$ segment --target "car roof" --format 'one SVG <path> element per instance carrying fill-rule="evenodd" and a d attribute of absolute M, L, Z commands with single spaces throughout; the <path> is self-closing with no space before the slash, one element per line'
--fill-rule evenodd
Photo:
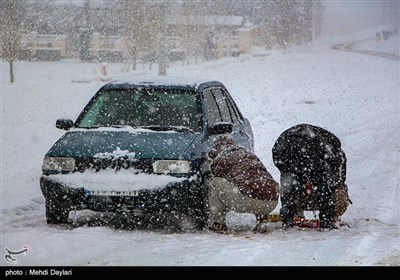
<path fill-rule="evenodd" d="M 138 76 L 132 77 L 122 78 L 111 82 L 103 86 L 101 90 L 114 89 L 127 89 L 140 87 L 155 88 L 166 88 L 170 89 L 191 90 L 202 90 L 208 87 L 218 86 L 225 87 L 221 82 L 214 80 L 201 79 L 197 78 L 183 77 L 161 76 Z"/>

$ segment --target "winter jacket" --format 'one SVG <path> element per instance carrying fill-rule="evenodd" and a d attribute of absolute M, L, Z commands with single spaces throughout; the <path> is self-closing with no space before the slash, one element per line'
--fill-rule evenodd
<path fill-rule="evenodd" d="M 254 199 L 265 200 L 278 200 L 278 192 L 279 186 L 256 155 L 244 148 L 234 143 L 232 139 L 224 135 L 218 137 L 214 143 L 212 148 L 209 154 L 210 158 L 215 158 L 211 164 L 211 171 L 214 176 L 224 178 L 233 183 L 237 186 L 242 194 Z"/>
<path fill-rule="evenodd" d="M 282 133 L 276 141 L 272 150 L 274 164 L 279 169 L 282 174 L 287 173 L 296 174 L 300 180 L 320 181 L 322 178 L 334 174 L 337 178 L 333 187 L 338 187 L 343 185 L 346 179 L 346 157 L 341 148 L 341 142 L 334 134 L 320 127 L 307 124 L 301 124 L 292 127 Z"/>

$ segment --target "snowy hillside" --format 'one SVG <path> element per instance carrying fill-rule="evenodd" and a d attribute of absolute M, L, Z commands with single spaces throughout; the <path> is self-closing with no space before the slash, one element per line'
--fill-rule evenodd
<path fill-rule="evenodd" d="M 184 266 L 255 265 L 266 266 L 299 265 L 317 266 L 322 265 L 400 265 L 400 78 L 400 61 L 369 55 L 330 49 L 332 45 L 374 37 L 376 30 L 371 29 L 350 38 L 338 37 L 291 49 L 286 55 L 278 51 L 265 51 L 265 56 L 241 56 L 237 58 L 228 58 L 204 64 L 183 66 L 179 63 L 171 64 L 167 75 L 204 77 L 217 79 L 225 83 L 245 116 L 249 118 L 255 134 L 255 151 L 275 178 L 279 181 L 279 173 L 272 163 L 271 148 L 281 132 L 296 124 L 307 123 L 321 126 L 333 132 L 340 138 L 348 159 L 347 183 L 352 204 L 343 218 L 351 227 L 325 232 L 293 229 L 286 231 L 279 228 L 279 224 L 271 224 L 271 233 L 257 235 L 250 230 L 256 221 L 253 215 L 230 213 L 228 219 L 229 235 L 220 235 L 207 231 L 192 231 L 176 234 L 142 230 L 119 231 L 110 227 L 97 227 L 89 224 L 74 228 L 46 225 L 44 211 L 44 199 L 40 191 L 39 180 L 43 156 L 63 132 L 55 128 L 55 119 L 62 117 L 75 119 L 88 100 L 103 83 L 99 80 L 102 65 L 95 63 L 81 63 L 76 61 L 50 62 L 16 62 L 16 83 L 8 83 L 8 62 L 1 62 L 1 253 L 7 248 L 17 251 L 28 244 L 29 254 L 17 256 L 18 265 L 140 265 Z M 354 48 L 377 50 L 400 55 L 399 35 L 384 41 L 369 40 L 355 44 Z M 109 64 L 109 77 L 122 76 L 123 64 Z M 128 75 L 141 75 L 152 71 L 140 66 Z M 2 256 L 0 265 L 9 265 Z M 80 217 L 75 212 L 72 217 Z"/>

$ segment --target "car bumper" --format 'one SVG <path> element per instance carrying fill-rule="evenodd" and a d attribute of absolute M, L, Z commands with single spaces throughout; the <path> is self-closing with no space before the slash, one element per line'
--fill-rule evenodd
<path fill-rule="evenodd" d="M 186 179 L 176 182 L 169 182 L 165 186 L 153 189 L 140 189 L 134 192 L 129 192 L 129 195 L 124 195 L 124 192 L 115 193 L 111 195 L 99 193 L 95 194 L 84 187 L 72 186 L 51 176 L 43 175 L 40 179 L 41 190 L 46 200 L 56 200 L 58 205 L 71 210 L 78 210 L 89 209 L 94 211 L 109 212 L 129 212 L 139 216 L 152 219 L 169 213 L 176 212 L 186 214 L 196 219 L 205 219 L 206 213 L 207 190 L 199 180 Z"/>

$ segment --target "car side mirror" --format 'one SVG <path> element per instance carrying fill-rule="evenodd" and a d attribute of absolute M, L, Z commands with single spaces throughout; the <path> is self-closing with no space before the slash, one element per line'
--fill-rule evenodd
<path fill-rule="evenodd" d="M 68 130 L 73 127 L 74 124 L 72 120 L 70 119 L 57 119 L 56 124 L 56 128 L 64 130 Z"/>
<path fill-rule="evenodd" d="M 228 122 L 218 122 L 208 128 L 208 133 L 211 134 L 220 134 L 231 133 L 233 129 L 233 124 Z"/>

